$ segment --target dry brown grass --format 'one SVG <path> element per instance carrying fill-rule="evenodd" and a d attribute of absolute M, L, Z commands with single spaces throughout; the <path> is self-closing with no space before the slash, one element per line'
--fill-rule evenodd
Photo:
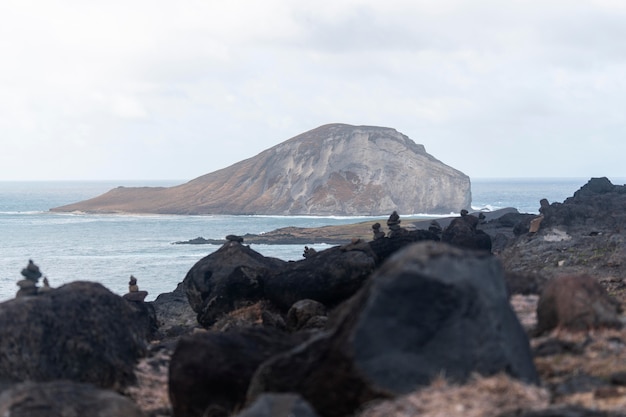
<path fill-rule="evenodd" d="M 211 328 L 211 330 L 220 331 L 224 331 L 230 328 L 243 327 L 262 324 L 262 313 L 265 307 L 264 302 L 260 301 L 253 304 L 239 308 L 228 313 L 221 317 Z"/>
<path fill-rule="evenodd" d="M 368 407 L 360 413 L 358 417 L 490 417 L 494 417 L 506 412 L 514 412 L 520 410 L 535 410 L 545 408 L 549 403 L 549 394 L 545 389 L 532 385 L 528 385 L 502 374 L 486 378 L 477 376 L 465 385 L 450 384 L 440 378 L 435 381 L 428 387 L 405 396 L 389 401 L 385 401 Z"/>
<path fill-rule="evenodd" d="M 536 346 L 549 340 L 554 339 L 579 345 L 585 347 L 579 352 L 566 352 L 548 356 L 535 358 L 535 364 L 544 384 L 557 385 L 576 375 L 585 374 L 608 382 L 615 373 L 626 372 L 626 330 L 604 329 L 591 332 L 573 332 L 555 331 L 544 337 L 533 339 L 530 344 Z M 575 404 L 590 408 L 611 411 L 617 411 L 626 409 L 626 387 L 618 386 L 606 386 L 592 389 L 586 392 L 560 396 L 554 399 L 554 403 L 563 404 Z"/>
<path fill-rule="evenodd" d="M 165 351 L 160 351 L 149 357 L 141 359 L 135 367 L 135 374 L 137 378 L 137 384 L 128 388 L 126 393 L 147 416 L 171 416 L 171 404 L 169 399 L 168 386 L 168 368 L 170 360 L 169 352 Z"/>

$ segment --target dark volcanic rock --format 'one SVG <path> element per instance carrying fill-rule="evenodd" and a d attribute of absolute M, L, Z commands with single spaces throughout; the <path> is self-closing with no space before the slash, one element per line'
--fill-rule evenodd
<path fill-rule="evenodd" d="M 153 306 L 161 337 L 178 336 L 190 331 L 197 326 L 197 315 L 190 306 L 187 296 L 184 291 L 182 283 L 179 283 L 173 292 L 160 294 L 154 301 L 146 303 Z"/>
<path fill-rule="evenodd" d="M 491 242 L 491 237 L 482 230 L 477 229 L 479 221 L 478 217 L 470 214 L 464 213 L 460 217 L 453 220 L 442 232 L 441 241 L 452 245 L 469 249 L 485 250 L 490 251 L 492 247 Z"/>
<path fill-rule="evenodd" d="M 412 245 L 390 258 L 372 277 L 358 294 L 343 306 L 333 330 L 318 335 L 299 348 L 274 357 L 260 367 L 251 383 L 248 397 L 253 398 L 263 392 L 299 392 L 322 416 L 343 416 L 352 414 L 363 403 L 377 398 L 407 393 L 419 386 L 425 385 L 442 373 L 452 380 L 464 381 L 474 372 L 489 375 L 504 371 L 527 382 L 538 382 L 527 338 L 508 302 L 502 270 L 496 258 L 486 252 L 465 251 L 441 243 L 425 242 Z"/>
<path fill-rule="evenodd" d="M 270 394 L 260 395 L 252 405 L 235 416 L 238 417 L 318 417 L 311 405 L 299 395 L 295 394 Z"/>
<path fill-rule="evenodd" d="M 91 282 L 74 282 L 34 297 L 21 297 L 0 304 L 0 378 L 7 378 L 19 381 L 49 381 L 59 379 L 67 379 L 80 382 L 88 382 L 104 388 L 120 388 L 134 381 L 133 367 L 136 361 L 145 353 L 146 333 L 145 322 L 136 322 L 137 314 L 124 299 L 114 294 L 99 284 Z"/>
<path fill-rule="evenodd" d="M 606 291 L 597 280 L 585 275 L 564 275 L 552 279 L 545 287 L 539 299 L 537 310 L 537 330 L 538 334 L 557 328 L 566 329 L 572 331 L 586 331 L 599 328 L 621 328 L 621 322 L 619 318 L 620 308 L 619 303 L 610 297 Z"/>
<path fill-rule="evenodd" d="M 210 415 L 229 415 L 234 410 L 244 404 L 250 379 L 260 364 L 269 358 L 279 353 L 292 348 L 303 339 L 270 328 L 256 327 L 227 332 L 199 332 L 181 339 L 172 357 L 169 370 L 169 393 L 175 417 L 190 417 Z"/>
<path fill-rule="evenodd" d="M 286 262 L 278 259 L 266 257 L 236 241 L 227 241 L 221 248 L 198 261 L 189 271 L 183 281 L 183 287 L 193 310 L 197 313 L 198 322 L 203 326 L 207 327 L 214 323 L 221 315 L 237 308 L 247 302 L 259 300 L 263 296 L 260 278 L 270 270 L 282 267 Z"/>
<path fill-rule="evenodd" d="M 114 392 L 95 388 L 94 386 L 66 381 L 54 381 L 45 383 L 37 383 L 29 382 L 20 384 L 0 394 L 0 415 L 15 417 L 73 417 L 77 416 L 86 417 L 142 417 L 144 413 L 129 399 Z"/>
<path fill-rule="evenodd" d="M 297 330 L 314 327 L 315 325 L 326 321 L 327 311 L 326 307 L 322 304 L 314 300 L 302 299 L 293 304 L 287 313 L 287 323 L 288 329 Z"/>
<path fill-rule="evenodd" d="M 311 299 L 319 302 L 327 306 L 333 306 L 350 297 L 360 289 L 363 283 L 373 272 L 376 264 L 374 255 L 367 243 L 363 242 L 362 244 L 330 248 L 300 261 L 288 263 L 263 279 L 263 286 L 264 296 L 278 306 L 286 310 L 296 302 L 303 299 Z"/>
<path fill-rule="evenodd" d="M 559 226 L 588 226 L 595 225 L 599 227 L 598 231 L 622 227 L 626 224 L 626 186 L 613 185 L 606 177 L 592 178 L 571 197 L 567 198 L 563 203 L 553 203 L 540 208 L 545 217 L 542 227 Z"/>
<path fill-rule="evenodd" d="M 626 185 L 614 186 L 605 178 L 594 178 L 562 203 L 542 203 L 540 210 L 544 218 L 537 233 L 520 234 L 498 253 L 508 274 L 520 283 L 525 280 L 538 284 L 537 292 L 541 291 L 546 282 L 557 276 L 586 274 L 598 279 L 608 277 L 614 282 L 626 280 L 626 199 Z"/>

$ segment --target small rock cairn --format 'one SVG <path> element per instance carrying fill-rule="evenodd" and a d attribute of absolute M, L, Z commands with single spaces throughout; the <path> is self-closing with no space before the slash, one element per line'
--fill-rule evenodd
<path fill-rule="evenodd" d="M 381 226 L 381 224 L 377 222 L 376 223 L 372 225 L 373 236 L 373 240 L 375 240 L 386 237 L 385 236 L 385 232 L 384 232 L 380 230 Z"/>
<path fill-rule="evenodd" d="M 148 294 L 148 291 L 140 291 L 137 283 L 137 279 L 131 274 L 129 281 L 129 292 L 122 297 L 128 301 L 143 302 Z"/>
<path fill-rule="evenodd" d="M 389 229 L 388 237 L 392 238 L 392 237 L 401 235 L 406 233 L 406 229 L 402 228 L 400 225 L 401 222 L 400 217 L 396 211 L 393 212 L 387 221 L 387 225 Z"/>
<path fill-rule="evenodd" d="M 49 284 L 48 278 L 44 276 L 43 283 L 43 287 L 38 287 L 37 284 L 42 275 L 40 268 L 30 259 L 26 268 L 22 269 L 21 274 L 24 278 L 16 283 L 19 289 L 15 297 L 34 296 L 52 290 Z"/>

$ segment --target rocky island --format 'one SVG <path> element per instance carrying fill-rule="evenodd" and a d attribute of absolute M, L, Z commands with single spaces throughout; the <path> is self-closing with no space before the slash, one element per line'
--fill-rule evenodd
<path fill-rule="evenodd" d="M 446 165 L 426 152 L 424 147 L 391 128 L 329 124 L 304 133 L 268 149 L 253 157 L 174 187 L 119 187 L 92 199 L 51 209 L 57 212 L 191 214 L 195 215 L 210 214 L 317 215 L 385 215 L 396 209 L 399 213 L 419 213 L 448 214 L 469 207 L 471 202 L 470 180 L 467 175 Z"/>

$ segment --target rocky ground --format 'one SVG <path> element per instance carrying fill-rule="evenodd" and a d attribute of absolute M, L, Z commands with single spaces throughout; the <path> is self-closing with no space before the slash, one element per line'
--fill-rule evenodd
<path fill-rule="evenodd" d="M 626 219 L 623 213 L 626 206 L 626 190 L 599 179 L 591 181 L 566 202 L 542 203 L 541 216 L 516 213 L 512 209 L 477 220 L 476 229 L 491 236 L 492 252 L 503 266 L 510 295 L 509 302 L 529 339 L 533 362 L 540 380 L 539 385 L 527 384 L 504 374 L 482 377 L 477 375 L 464 384 L 454 384 L 442 375 L 428 386 L 407 394 L 365 403 L 354 415 L 362 417 L 397 416 L 462 417 L 542 417 L 626 416 L 626 329 L 620 326 L 603 326 L 601 320 L 589 321 L 588 311 L 572 321 L 585 324 L 582 329 L 573 330 L 568 322 L 556 320 L 556 327 L 545 329 L 545 304 L 538 317 L 538 307 L 549 286 L 564 276 L 586 276 L 601 286 L 615 303 L 603 306 L 602 315 L 615 311 L 618 322 L 626 322 L 623 311 L 626 303 Z M 220 333 L 252 325 L 279 324 L 282 314 L 265 299 L 251 300 L 237 305 L 209 325 L 199 326 L 182 283 L 174 292 L 162 295 L 150 304 L 155 310 L 159 327 L 146 354 L 135 367 L 136 382 L 122 390 L 148 416 L 174 416 L 168 390 L 169 364 L 181 335 Z M 318 232 L 332 234 L 343 243 L 358 239 L 371 239 L 371 222 L 337 228 L 289 232 L 293 235 L 315 236 Z M 602 300 L 595 297 L 582 303 L 595 314 Z M 427 222 L 404 225 L 408 229 L 425 229 L 431 224 Z M 365 251 L 359 242 L 345 245 L 344 250 Z M 441 219 L 442 228 L 448 226 L 452 219 Z M 284 315 L 284 326 L 291 326 L 290 317 Z M 284 230 L 273 237 L 285 236 Z M 571 299 L 581 298 L 575 292 Z M 536 218 L 541 221 L 537 229 Z M 245 414 L 263 416 L 269 414 Z"/>

